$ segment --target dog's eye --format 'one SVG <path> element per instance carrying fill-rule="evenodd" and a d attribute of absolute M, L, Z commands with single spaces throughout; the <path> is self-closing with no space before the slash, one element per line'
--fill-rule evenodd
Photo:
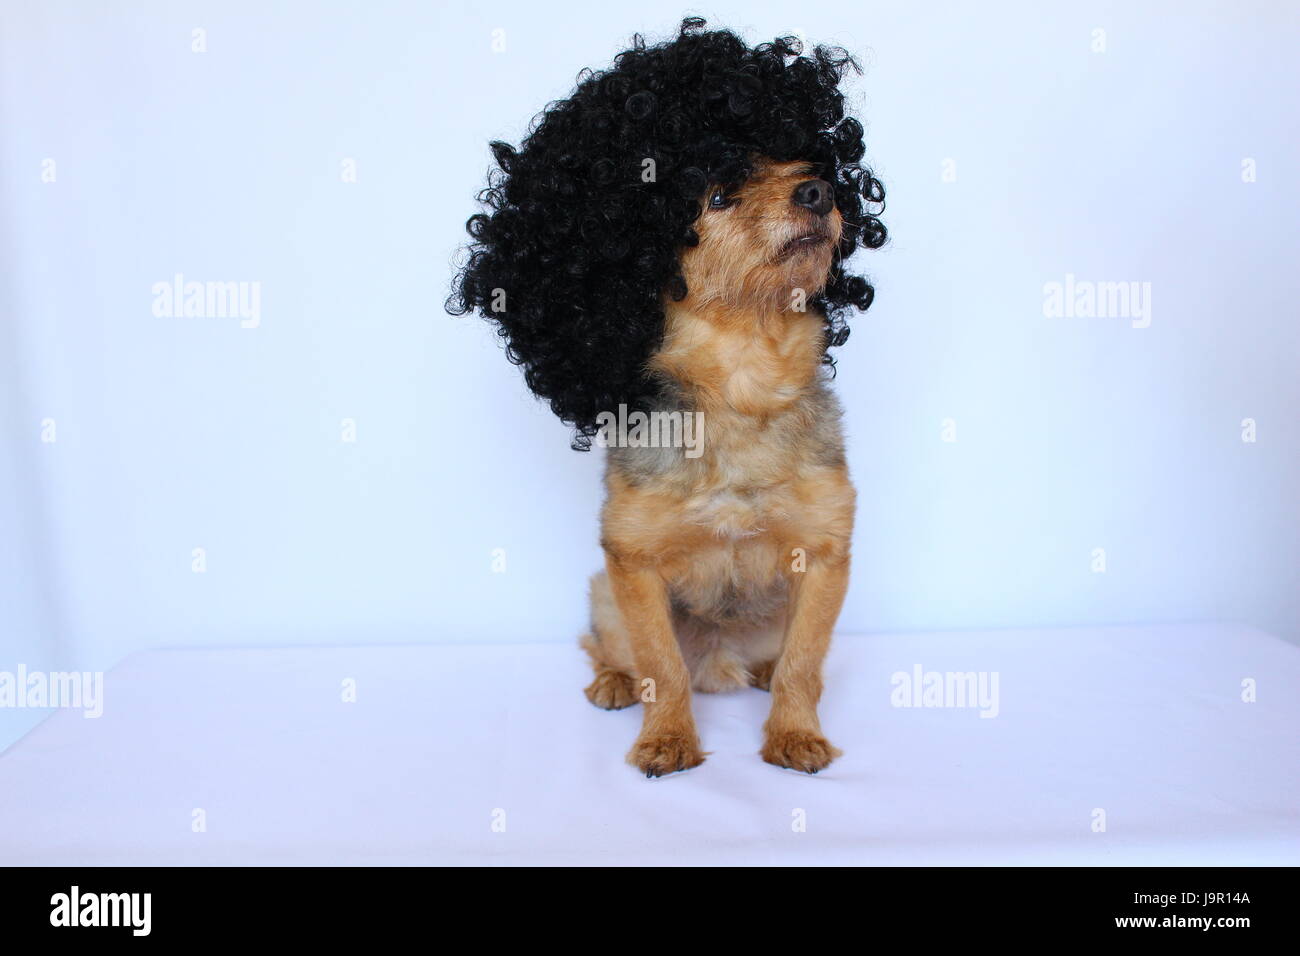
<path fill-rule="evenodd" d="M 725 208 L 728 204 L 723 189 L 719 187 L 712 192 L 708 204 L 710 208 L 715 209 Z"/>

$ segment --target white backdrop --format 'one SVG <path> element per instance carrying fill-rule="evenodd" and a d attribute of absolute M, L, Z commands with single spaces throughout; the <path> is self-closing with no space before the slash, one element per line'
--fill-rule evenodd
<path fill-rule="evenodd" d="M 746 0 L 690 10 L 660 2 L 437 4 L 3 2 L 0 50 L 0 666 L 101 668 L 152 645 L 569 641 L 585 626 L 585 576 L 596 567 L 600 456 L 569 451 L 567 430 L 529 395 L 483 322 L 442 312 L 453 260 L 495 137 L 515 140 L 546 100 L 565 96 L 579 67 L 605 64 L 637 29 L 659 38 L 692 11 L 760 40 L 791 32 L 848 46 L 868 67 L 855 89 L 868 129 L 868 158 L 888 187 L 890 246 L 855 260 L 877 283 L 877 301 L 840 354 L 839 382 L 860 498 L 853 584 L 840 625 L 845 632 L 1231 618 L 1300 638 L 1300 440 L 1296 429 L 1300 237 L 1296 228 L 1300 11 L 1294 3 L 800 4 Z M 180 273 L 187 281 L 260 283 L 257 320 L 156 316 L 153 288 Z M 1047 317 L 1044 288 L 1075 281 L 1151 283 L 1147 318 Z M 0 746 L 34 718 L 0 711 Z"/>

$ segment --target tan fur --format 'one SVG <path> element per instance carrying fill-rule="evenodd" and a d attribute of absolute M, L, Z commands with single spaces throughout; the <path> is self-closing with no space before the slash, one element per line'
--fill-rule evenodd
<path fill-rule="evenodd" d="M 650 776 L 696 766 L 704 760 L 690 707 L 691 689 L 714 692 L 752 685 L 772 689 L 772 702 L 761 755 L 770 763 L 815 773 L 839 754 L 822 736 L 816 709 L 822 688 L 821 667 L 847 586 L 855 493 L 846 470 L 835 402 L 822 378 L 822 316 L 797 309 L 799 290 L 810 300 L 825 280 L 841 225 L 837 211 L 824 218 L 828 242 L 782 257 L 789 239 L 807 230 L 814 217 L 790 202 L 793 187 L 810 176 L 805 163 L 764 164 L 737 193 L 734 206 L 704 212 L 697 227 L 702 241 L 681 256 L 690 294 L 681 302 L 666 301 L 666 336 L 650 367 L 688 408 L 704 413 L 704 451 L 700 457 L 612 449 L 608 459 L 601 533 L 607 568 L 591 580 L 592 632 L 582 638 L 597 673 L 586 694 L 598 706 L 613 708 L 644 702 L 643 729 L 627 759 Z"/>

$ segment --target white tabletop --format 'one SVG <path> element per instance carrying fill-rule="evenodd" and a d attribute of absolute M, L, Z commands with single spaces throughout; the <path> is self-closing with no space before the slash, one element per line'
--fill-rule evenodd
<path fill-rule="evenodd" d="M 838 637 L 828 663 L 822 727 L 846 754 L 814 778 L 766 765 L 757 755 L 768 696 L 756 690 L 695 698 L 706 763 L 686 773 L 648 781 L 622 761 L 639 725 L 639 708 L 607 713 L 591 707 L 580 692 L 590 675 L 580 650 L 570 645 L 415 645 L 374 647 L 152 651 L 130 658 L 105 677 L 102 717 L 61 710 L 0 756 L 0 864 L 578 864 L 829 863 L 852 864 L 1300 864 L 1300 650 L 1247 626 L 1193 625 Z M 898 707 L 893 675 L 921 671 L 997 674 L 997 716 L 982 717 L 980 707 Z M 355 680 L 356 702 L 342 701 L 347 679 Z M 1244 680 L 1254 681 L 1256 701 L 1243 701 Z"/>

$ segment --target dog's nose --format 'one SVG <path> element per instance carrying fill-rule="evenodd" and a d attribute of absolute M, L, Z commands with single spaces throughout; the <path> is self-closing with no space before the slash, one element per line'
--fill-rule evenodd
<path fill-rule="evenodd" d="M 795 205 L 805 208 L 817 215 L 824 216 L 830 212 L 834 204 L 832 186 L 827 182 L 819 178 L 801 183 L 795 188 L 792 199 Z"/>

